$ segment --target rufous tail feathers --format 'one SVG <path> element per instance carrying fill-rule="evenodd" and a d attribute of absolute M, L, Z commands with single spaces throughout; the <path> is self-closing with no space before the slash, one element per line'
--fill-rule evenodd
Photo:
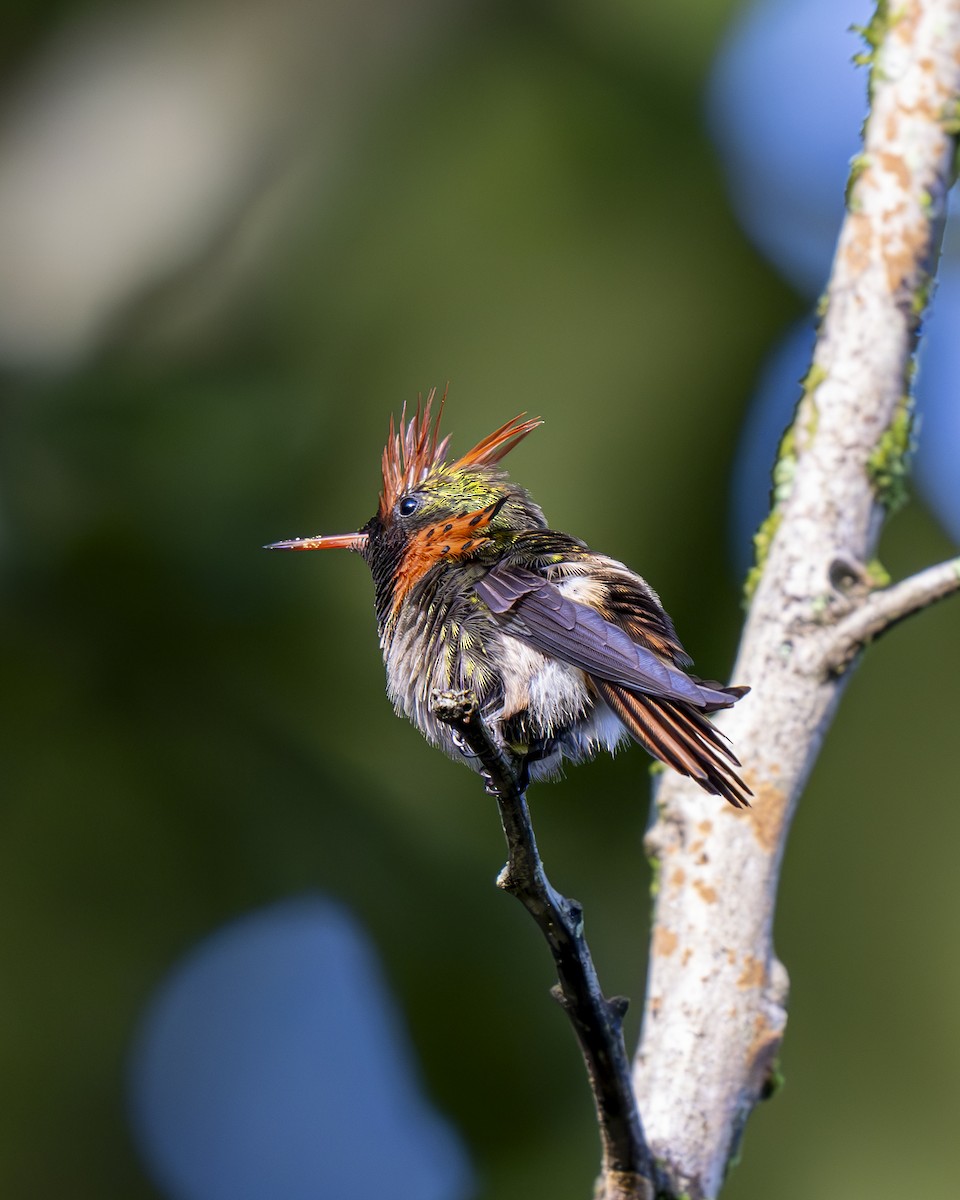
<path fill-rule="evenodd" d="M 705 791 L 722 796 L 737 808 L 748 807 L 752 793 L 734 769 L 741 765 L 721 734 L 701 711 L 685 703 L 658 699 L 596 678 L 595 683 L 602 698 L 623 723 L 632 736 L 656 758 L 681 774 L 693 778 Z M 745 690 L 731 689 L 731 704 Z"/>

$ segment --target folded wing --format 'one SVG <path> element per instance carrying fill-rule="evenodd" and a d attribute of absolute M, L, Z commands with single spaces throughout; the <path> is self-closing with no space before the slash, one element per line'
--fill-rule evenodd
<path fill-rule="evenodd" d="M 665 699 L 686 702 L 708 713 L 732 705 L 745 689 L 725 689 L 704 683 L 665 662 L 659 655 L 634 641 L 624 630 L 604 618 L 596 609 L 564 596 L 557 586 L 538 573 L 509 565 L 497 565 L 473 586 L 492 612 L 504 617 L 504 624 L 511 634 L 601 679 Z"/>
<path fill-rule="evenodd" d="M 579 668 L 592 677 L 599 694 L 637 741 L 659 760 L 694 779 L 709 792 L 723 796 L 738 808 L 748 803 L 749 790 L 732 768 L 740 765 L 723 737 L 704 715 L 730 706 L 749 689 L 704 682 L 665 661 L 662 657 L 632 639 L 621 627 L 607 620 L 594 608 L 565 596 L 556 585 L 537 572 L 501 562 L 474 584 L 475 590 L 512 636 Z"/>

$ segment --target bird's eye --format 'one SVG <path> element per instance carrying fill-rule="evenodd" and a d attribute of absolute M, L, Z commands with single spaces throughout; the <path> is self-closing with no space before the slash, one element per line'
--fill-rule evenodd
<path fill-rule="evenodd" d="M 398 508 L 400 515 L 405 516 L 410 516 L 418 510 L 420 503 L 418 499 L 412 496 L 407 496 L 400 501 Z"/>

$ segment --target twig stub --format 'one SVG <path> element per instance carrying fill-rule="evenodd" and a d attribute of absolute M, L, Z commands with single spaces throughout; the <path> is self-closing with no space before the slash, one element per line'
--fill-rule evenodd
<path fill-rule="evenodd" d="M 434 713 L 439 720 L 453 727 L 468 724 L 475 716 L 477 712 L 477 702 L 475 694 L 470 690 L 458 691 L 445 691 L 435 690 L 432 695 L 431 700 Z"/>

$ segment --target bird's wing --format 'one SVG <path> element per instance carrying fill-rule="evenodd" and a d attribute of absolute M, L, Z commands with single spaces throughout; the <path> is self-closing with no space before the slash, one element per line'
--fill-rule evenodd
<path fill-rule="evenodd" d="M 705 685 L 669 664 L 652 651 L 634 641 L 623 629 L 604 618 L 595 608 L 564 596 L 558 587 L 536 572 L 501 562 L 473 584 L 479 596 L 512 636 L 610 683 L 670 701 L 685 702 L 707 712 L 733 704 L 738 695 Z"/>

